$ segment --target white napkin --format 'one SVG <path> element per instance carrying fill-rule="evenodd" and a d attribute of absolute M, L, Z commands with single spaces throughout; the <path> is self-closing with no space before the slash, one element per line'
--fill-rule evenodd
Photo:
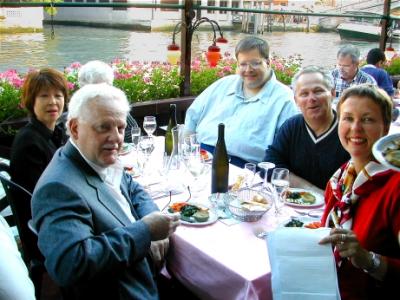
<path fill-rule="evenodd" d="M 336 266 L 331 245 L 319 245 L 318 243 L 323 237 L 329 235 L 330 228 L 311 229 L 305 228 L 292 228 L 282 227 L 268 234 L 267 239 L 267 244 L 272 274 L 272 291 L 274 300 L 301 300 L 305 299 L 316 300 L 335 300 L 340 299 L 336 270 Z"/>

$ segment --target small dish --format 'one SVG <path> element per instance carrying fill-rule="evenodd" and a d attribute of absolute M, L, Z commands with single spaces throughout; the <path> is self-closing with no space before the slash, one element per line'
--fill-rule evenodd
<path fill-rule="evenodd" d="M 303 198 L 294 199 L 290 198 L 286 198 L 285 200 L 285 204 L 289 206 L 301 208 L 309 208 L 318 207 L 324 205 L 324 200 L 323 196 L 320 195 L 309 190 L 302 189 L 298 188 L 290 188 L 288 193 L 297 193 L 302 194 L 302 193 L 311 195 L 311 196 L 315 197 L 315 202 L 311 203 L 306 202 L 301 199 Z M 299 202 L 294 202 L 296 200 Z"/>
<path fill-rule="evenodd" d="M 119 153 L 119 155 L 124 155 L 128 154 L 133 150 L 133 146 L 131 144 L 125 143 L 124 143 Z"/>
<path fill-rule="evenodd" d="M 201 158 L 205 161 L 203 162 L 208 162 L 212 160 L 213 159 L 213 155 L 209 152 L 203 149 L 201 149 L 200 152 Z"/>
<path fill-rule="evenodd" d="M 191 221 L 182 220 L 181 218 L 180 223 L 183 225 L 191 226 L 195 226 L 199 227 L 200 226 L 204 226 L 209 225 L 214 223 L 218 220 L 218 216 L 216 212 L 214 210 L 203 204 L 194 202 L 180 202 L 183 204 L 187 204 L 191 205 L 208 209 L 209 217 L 207 221 L 201 222 L 196 221 L 193 217 L 190 217 L 189 220 Z"/>
<path fill-rule="evenodd" d="M 319 221 L 314 218 L 313 218 L 305 216 L 302 217 L 292 217 L 288 220 L 285 221 L 280 224 L 280 227 L 287 227 L 304 228 L 317 229 L 317 227 L 313 225 L 317 224 L 320 224 Z M 320 227 L 319 225 L 318 229 Z"/>
<path fill-rule="evenodd" d="M 398 147 L 395 149 L 400 149 L 400 133 L 396 133 L 398 134 L 393 134 L 385 136 L 381 138 L 377 141 L 375 143 L 373 146 L 372 151 L 375 158 L 377 160 L 383 165 L 387 167 L 396 171 L 400 171 L 400 167 L 397 166 L 388 161 L 386 157 L 387 151 L 394 148 L 394 147 Z"/>

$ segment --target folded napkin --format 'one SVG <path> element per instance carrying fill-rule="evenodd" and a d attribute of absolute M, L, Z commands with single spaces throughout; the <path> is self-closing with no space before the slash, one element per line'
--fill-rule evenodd
<path fill-rule="evenodd" d="M 335 300 L 340 299 L 336 271 L 336 267 L 331 245 L 319 245 L 318 243 L 323 237 L 329 235 L 330 228 L 311 229 L 305 228 L 292 228 L 282 227 L 268 234 L 267 239 L 267 244 L 272 275 L 271 275 L 273 298 L 275 300 L 301 300 L 305 299 L 314 300 Z"/>

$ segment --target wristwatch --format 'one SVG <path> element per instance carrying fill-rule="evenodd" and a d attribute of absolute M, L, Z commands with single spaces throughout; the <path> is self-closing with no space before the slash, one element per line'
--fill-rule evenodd
<path fill-rule="evenodd" d="M 371 257 L 372 263 L 372 265 L 370 267 L 366 268 L 363 269 L 364 272 L 369 273 L 374 273 L 380 267 L 381 261 L 381 257 L 380 255 L 375 253 L 371 251 L 369 253 Z"/>

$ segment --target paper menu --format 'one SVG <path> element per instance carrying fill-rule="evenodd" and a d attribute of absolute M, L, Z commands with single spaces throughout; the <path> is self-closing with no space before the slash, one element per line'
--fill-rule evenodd
<path fill-rule="evenodd" d="M 329 234 L 330 228 L 311 229 L 305 228 L 292 228 L 282 227 L 268 234 L 267 241 L 271 271 L 272 291 L 274 300 L 312 300 L 335 300 L 340 299 L 340 295 L 337 280 L 336 267 L 331 245 L 319 245 L 318 243 L 321 239 Z"/>

